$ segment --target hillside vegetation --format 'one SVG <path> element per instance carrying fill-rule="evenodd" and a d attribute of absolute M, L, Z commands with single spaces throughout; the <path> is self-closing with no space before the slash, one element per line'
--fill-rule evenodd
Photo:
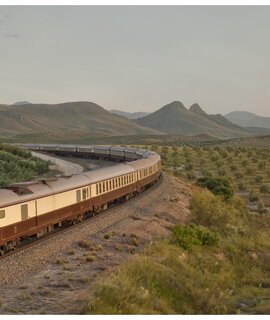
<path fill-rule="evenodd" d="M 144 252 L 134 256 L 105 279 L 100 279 L 91 291 L 83 313 L 89 314 L 231 314 L 270 313 L 270 240 L 269 233 L 270 221 L 269 217 L 249 214 L 241 200 L 232 196 L 225 201 L 223 197 L 214 195 L 209 191 L 203 190 L 195 192 L 191 201 L 192 219 L 189 225 L 185 226 L 175 225 L 170 238 L 156 241 L 145 247 Z"/>
<path fill-rule="evenodd" d="M 32 156 L 30 152 L 16 147 L 5 144 L 0 144 L 0 187 L 5 187 L 12 183 L 16 182 L 20 182 L 25 180 L 29 180 L 35 177 L 43 174 L 49 171 L 49 163 L 39 159 Z"/>
<path fill-rule="evenodd" d="M 11 136 L 25 134 L 37 134 L 44 133 L 45 135 L 52 134 L 61 136 L 63 135 L 67 136 L 91 134 L 96 136 L 119 135 L 146 134 L 161 134 L 161 132 L 150 128 L 146 128 L 128 119 L 116 115 L 109 112 L 96 104 L 89 102 L 69 102 L 71 103 L 51 104 L 34 104 L 12 105 L 0 105 L 0 133 Z"/>
<path fill-rule="evenodd" d="M 241 140 L 235 140 L 232 144 L 226 142 L 223 146 L 194 145 L 193 147 L 141 146 L 161 153 L 163 168 L 167 173 L 195 183 L 192 199 L 190 205 L 192 216 L 189 225 L 177 225 L 172 229 L 170 238 L 157 240 L 147 245 L 142 253 L 134 256 L 104 279 L 99 279 L 91 290 L 83 312 L 89 314 L 270 314 L 270 238 L 269 234 L 270 220 L 270 174 L 269 149 L 265 145 L 269 139 L 254 140 L 244 139 L 245 144 L 241 145 Z"/>

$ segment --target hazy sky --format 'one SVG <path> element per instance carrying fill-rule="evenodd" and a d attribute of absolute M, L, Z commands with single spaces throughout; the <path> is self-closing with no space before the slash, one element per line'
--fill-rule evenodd
<path fill-rule="evenodd" d="M 0 103 L 12 103 L 23 100 L 34 102 L 54 103 L 83 100 L 95 102 L 107 109 L 115 108 L 127 111 L 153 111 L 174 100 L 181 100 L 187 108 L 196 101 L 209 113 L 224 113 L 235 110 L 246 110 L 270 117 L 270 7 L 240 6 L 211 6 L 121 6 L 0 6 Z"/>

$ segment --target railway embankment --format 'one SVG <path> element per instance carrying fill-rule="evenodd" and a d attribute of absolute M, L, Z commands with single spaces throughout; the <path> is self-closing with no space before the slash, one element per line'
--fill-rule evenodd
<path fill-rule="evenodd" d="M 50 161 L 51 165 L 50 164 L 50 169 L 54 171 L 60 172 L 65 175 L 69 175 L 78 174 L 82 172 L 83 172 L 84 169 L 83 166 L 76 163 L 74 163 L 60 159 L 56 157 L 50 156 L 45 154 L 39 153 L 33 151 L 31 152 L 32 156 L 36 157 L 45 161 Z"/>
<path fill-rule="evenodd" d="M 138 197 L 105 212 L 72 229 L 37 246 L 1 261 L 0 270 L 0 305 L 0 314 L 80 314 L 91 289 L 96 281 L 104 276 L 130 257 L 142 251 L 145 245 L 157 238 L 167 237 L 175 224 L 185 224 L 190 218 L 189 204 L 190 198 L 190 185 L 176 178 L 164 176 L 162 181 Z"/>

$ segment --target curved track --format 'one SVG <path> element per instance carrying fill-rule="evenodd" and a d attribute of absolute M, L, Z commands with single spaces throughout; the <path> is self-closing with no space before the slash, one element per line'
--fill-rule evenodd
<path fill-rule="evenodd" d="M 146 201 L 148 208 L 154 206 L 168 188 L 168 177 L 162 176 L 158 182 L 144 192 L 126 202 L 120 204 L 108 209 L 102 213 L 73 226 L 66 228 L 61 231 L 38 240 L 25 247 L 21 248 L 19 251 L 13 252 L 1 258 L 0 271 L 0 284 L 2 288 L 6 287 L 10 284 L 20 283 L 22 278 L 36 271 L 42 267 L 48 262 L 53 260 L 59 253 L 59 249 L 65 247 L 64 251 L 73 243 L 82 239 L 83 234 L 93 235 L 103 231 L 119 222 L 130 215 L 130 210 L 136 209 L 136 211 L 144 209 Z M 55 253 L 53 248 L 58 248 Z M 7 274 L 6 270 L 10 270 Z"/>
<path fill-rule="evenodd" d="M 96 218 L 101 216 L 105 218 L 106 220 L 106 214 L 107 214 L 116 207 L 124 206 L 123 205 L 127 202 L 131 202 L 131 204 L 133 200 L 138 199 L 148 194 L 154 189 L 158 187 L 162 182 L 163 181 L 163 177 L 161 174 L 161 176 L 157 183 L 148 187 L 144 192 L 124 202 L 116 204 L 103 211 L 103 212 L 97 215 L 88 218 L 77 224 L 69 226 L 65 226 L 58 230 L 56 229 L 53 233 L 45 235 L 45 236 L 34 240 L 20 247 L 19 247 L 13 251 L 11 251 L 0 257 L 0 261 L 1 261 L 8 258 L 9 257 L 21 254 L 25 252 L 26 250 L 31 249 L 35 246 L 39 246 L 42 243 L 57 237 L 58 236 L 63 233 L 68 232 L 72 229 L 76 229 L 82 225 L 93 222 L 93 224 Z M 118 220 L 117 218 L 113 223 L 118 222 L 121 218 L 120 216 Z"/>

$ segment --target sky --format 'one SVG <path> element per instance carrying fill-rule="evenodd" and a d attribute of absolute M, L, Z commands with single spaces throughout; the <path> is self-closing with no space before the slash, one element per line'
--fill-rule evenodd
<path fill-rule="evenodd" d="M 207 112 L 224 114 L 236 110 L 244 110 L 265 116 L 270 116 L 270 36 L 270 6 L 0 6 L 0 103 L 7 104 L 25 100 L 34 103 L 58 103 L 70 101 L 92 101 L 109 110 L 116 109 L 132 112 L 142 111 L 151 112 L 175 100 L 181 101 L 187 108 L 196 102 Z"/>

